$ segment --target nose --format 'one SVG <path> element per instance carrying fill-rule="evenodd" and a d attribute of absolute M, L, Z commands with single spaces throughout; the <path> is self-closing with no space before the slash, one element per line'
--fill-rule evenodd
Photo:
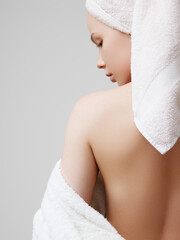
<path fill-rule="evenodd" d="M 100 53 L 98 59 L 97 63 L 97 67 L 100 68 L 105 68 L 105 63 L 102 58 L 101 54 Z"/>

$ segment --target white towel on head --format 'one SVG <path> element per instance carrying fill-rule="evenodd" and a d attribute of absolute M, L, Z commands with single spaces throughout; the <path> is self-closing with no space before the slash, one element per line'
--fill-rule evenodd
<path fill-rule="evenodd" d="M 132 92 L 132 102 L 134 117 L 134 121 L 138 129 L 145 138 L 162 154 L 164 154 L 173 147 L 180 135 L 180 0 L 148 0 L 150 1 L 140 0 L 136 1 L 130 0 L 125 1 L 121 0 L 86 0 L 86 7 L 89 13 L 99 20 L 111 27 L 115 28 L 126 33 L 131 33 L 131 70 Z"/>
<path fill-rule="evenodd" d="M 149 0 L 151 1 L 138 0 L 135 4 L 132 25 L 131 73 L 132 85 L 132 100 L 134 116 L 134 120 L 137 127 L 142 134 L 161 154 L 165 154 L 169 149 L 173 147 L 180 135 L 180 0 Z"/>
<path fill-rule="evenodd" d="M 121 0 L 86 0 L 86 8 L 90 14 L 94 16 L 96 19 L 113 28 L 126 33 L 129 34 L 131 33 L 132 18 L 133 12 L 133 7 L 134 1 L 130 0 L 125 0 L 127 1 Z"/>

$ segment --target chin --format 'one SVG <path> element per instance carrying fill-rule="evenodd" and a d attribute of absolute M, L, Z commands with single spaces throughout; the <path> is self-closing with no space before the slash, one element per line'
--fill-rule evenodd
<path fill-rule="evenodd" d="M 118 86 L 123 86 L 127 84 L 122 82 L 117 81 Z"/>

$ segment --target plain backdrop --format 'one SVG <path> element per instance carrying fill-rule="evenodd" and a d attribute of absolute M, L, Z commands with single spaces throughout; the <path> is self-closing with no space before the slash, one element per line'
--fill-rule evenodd
<path fill-rule="evenodd" d="M 0 0 L 0 7 L 0 147 L 0 185 L 1 189 L 0 206 L 0 239 L 5 240 L 17 239 L 22 240 L 32 239 L 32 226 L 33 216 L 40 206 L 50 174 L 55 164 L 61 156 L 68 119 L 74 105 L 78 99 L 87 94 L 105 89 L 118 87 L 117 83 L 113 83 L 105 76 L 105 69 L 97 69 L 98 49 L 90 40 L 90 34 L 87 27 L 87 11 L 85 7 L 85 0 L 74 1 L 36 0 Z"/>

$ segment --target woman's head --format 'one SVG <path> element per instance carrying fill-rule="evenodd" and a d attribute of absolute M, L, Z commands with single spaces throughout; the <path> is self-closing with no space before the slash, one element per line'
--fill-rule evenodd
<path fill-rule="evenodd" d="M 93 42 L 98 46 L 99 50 L 99 55 L 97 63 L 97 67 L 105 69 L 105 74 L 110 75 L 108 74 L 113 74 L 113 81 L 118 83 L 119 86 L 121 86 L 130 82 L 131 82 L 131 35 L 112 28 L 105 24 L 99 21 L 89 13 L 88 13 L 87 17 L 87 21 L 88 29 L 92 38 Z"/>

